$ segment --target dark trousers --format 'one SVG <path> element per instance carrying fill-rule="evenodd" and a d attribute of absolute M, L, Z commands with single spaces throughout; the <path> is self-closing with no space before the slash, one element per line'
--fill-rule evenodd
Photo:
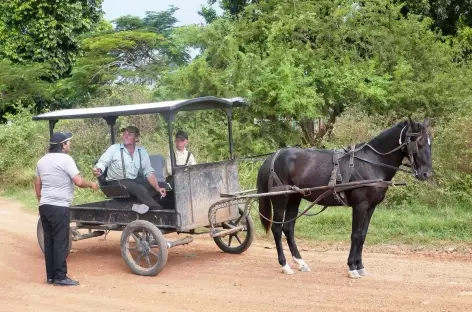
<path fill-rule="evenodd" d="M 56 279 L 61 280 L 66 278 L 67 270 L 66 260 L 68 253 L 70 226 L 70 212 L 68 207 L 48 205 L 41 205 L 39 208 L 41 222 L 43 227 L 44 237 L 44 250 L 46 266 L 47 279 Z"/>
<path fill-rule="evenodd" d="M 149 183 L 146 179 L 142 179 L 138 178 L 139 179 L 126 179 L 115 181 L 110 181 L 114 184 L 120 184 L 126 187 L 128 193 L 136 197 L 138 201 L 146 205 L 151 209 L 162 209 L 161 205 L 156 202 L 153 198 L 153 196 L 159 195 L 153 187 Z"/>

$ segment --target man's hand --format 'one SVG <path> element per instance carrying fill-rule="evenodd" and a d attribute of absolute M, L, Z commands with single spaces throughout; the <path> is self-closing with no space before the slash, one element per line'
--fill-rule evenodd
<path fill-rule="evenodd" d="M 166 197 L 166 189 L 164 188 L 159 188 L 159 190 L 158 190 L 161 195 L 162 198 Z"/>
<path fill-rule="evenodd" d="M 90 188 L 94 190 L 94 191 L 98 191 L 99 189 L 99 187 L 97 183 L 93 182 L 90 183 Z"/>
<path fill-rule="evenodd" d="M 95 167 L 91 170 L 93 171 L 93 175 L 96 177 L 99 177 L 102 173 L 101 169 Z"/>

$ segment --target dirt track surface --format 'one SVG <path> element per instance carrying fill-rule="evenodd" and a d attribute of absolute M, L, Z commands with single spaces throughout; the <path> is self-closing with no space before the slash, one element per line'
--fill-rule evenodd
<path fill-rule="evenodd" d="M 319 246 L 300 246 L 305 250 L 301 253 L 313 271 L 308 273 L 297 272 L 291 276 L 283 275 L 280 271 L 272 241 L 255 240 L 253 244 L 243 255 L 223 254 L 207 235 L 196 236 L 192 244 L 171 249 L 166 267 L 157 277 L 142 277 L 132 274 L 121 257 L 119 245 L 120 233 L 111 233 L 106 240 L 95 238 L 73 243 L 73 251 L 68 259 L 69 275 L 82 283 L 79 287 L 55 287 L 45 283 L 44 260 L 36 239 L 36 228 L 37 216 L 25 212 L 18 203 L 0 199 L 0 311 L 212 311 L 472 311 L 472 260 L 469 255 L 441 254 L 424 255 L 410 252 L 400 252 L 393 254 L 364 252 L 364 262 L 371 275 L 358 280 L 351 280 L 346 277 L 346 265 L 347 251 L 324 250 Z"/>

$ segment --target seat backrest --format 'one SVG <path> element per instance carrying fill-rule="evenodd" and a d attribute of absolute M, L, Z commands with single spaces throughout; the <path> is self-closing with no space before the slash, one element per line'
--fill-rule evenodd
<path fill-rule="evenodd" d="M 154 169 L 154 174 L 158 182 L 165 182 L 165 180 L 163 172 L 165 164 L 165 159 L 162 155 L 158 154 L 154 155 L 149 156 L 152 168 Z"/>

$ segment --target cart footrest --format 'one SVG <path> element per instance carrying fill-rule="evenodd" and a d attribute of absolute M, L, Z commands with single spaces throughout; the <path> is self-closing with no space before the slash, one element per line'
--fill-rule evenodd
<path fill-rule="evenodd" d="M 191 243 L 193 241 L 193 237 L 192 236 L 188 236 L 184 238 L 179 240 L 173 241 L 167 241 L 167 245 L 169 249 L 180 245 L 185 245 Z"/>

